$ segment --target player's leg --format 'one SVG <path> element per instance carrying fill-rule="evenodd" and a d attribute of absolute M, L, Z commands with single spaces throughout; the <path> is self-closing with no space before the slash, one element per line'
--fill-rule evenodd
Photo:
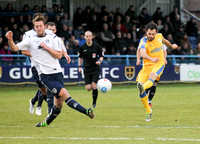
<path fill-rule="evenodd" d="M 98 96 L 97 81 L 99 80 L 100 70 L 96 70 L 98 71 L 93 72 L 92 79 L 92 86 L 93 92 L 92 93 L 93 101 L 92 105 L 95 109 L 96 108 L 96 104 Z"/>
<path fill-rule="evenodd" d="M 53 108 L 54 102 L 54 98 L 53 94 L 49 91 L 47 91 L 47 100 L 46 98 L 48 109 L 47 113 L 50 114 L 50 113 Z"/>
<path fill-rule="evenodd" d="M 38 90 L 35 95 L 31 100 L 30 98 L 30 104 L 29 111 L 32 115 L 34 113 L 35 105 L 35 104 L 38 100 L 38 96 L 39 94 L 40 96 L 41 92 L 42 91 Z"/>
<path fill-rule="evenodd" d="M 148 92 L 145 92 L 143 89 L 143 83 L 145 83 L 148 79 L 150 71 L 151 73 L 151 68 L 147 67 L 143 67 L 143 68 L 139 73 L 137 77 L 137 82 L 138 80 L 137 86 L 139 90 L 139 93 L 140 99 L 143 105 L 146 110 L 146 116 L 147 117 L 147 115 L 150 115 L 151 117 L 152 111 L 149 106 L 148 103 Z M 146 118 L 145 118 L 146 121 L 147 118 Z"/>
<path fill-rule="evenodd" d="M 41 112 L 43 100 L 43 96 L 41 92 L 39 96 L 38 94 L 38 102 L 36 110 L 35 114 L 36 112 L 36 115 L 41 115 L 42 113 Z"/>
<path fill-rule="evenodd" d="M 151 102 L 155 94 L 157 85 L 157 82 L 155 81 L 153 86 L 149 89 L 149 96 L 148 99 L 149 105 L 152 109 L 152 105 Z"/>

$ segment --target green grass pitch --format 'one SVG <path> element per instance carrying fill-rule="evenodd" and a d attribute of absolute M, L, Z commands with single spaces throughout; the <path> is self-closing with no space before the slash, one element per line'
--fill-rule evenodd
<path fill-rule="evenodd" d="M 47 107 L 46 102 L 43 102 L 42 112 L 42 116 L 33 115 L 29 114 L 29 101 L 34 95 L 38 87 L 19 87 L 11 86 L 7 87 L 3 86 L 0 87 L 0 144 L 47 144 L 51 143 L 60 144 L 66 143 L 73 144 L 131 144 L 135 143 L 142 144 L 158 144 L 162 143 L 167 144 L 171 144 L 178 143 L 183 144 L 190 143 L 195 144 L 200 143 L 200 88 L 199 84 L 160 84 L 158 85 L 156 94 L 152 102 L 153 110 L 152 120 L 149 122 L 145 122 L 145 110 L 138 95 L 137 89 L 135 84 L 129 85 L 114 85 L 112 90 L 107 93 L 103 93 L 99 92 L 99 97 L 97 103 L 97 108 L 93 110 L 96 116 L 93 120 L 86 116 L 70 108 L 65 103 L 61 113 L 49 127 L 41 128 L 35 127 L 36 123 L 42 121 L 47 115 Z M 83 86 L 66 86 L 72 97 L 82 105 L 87 108 L 91 107 L 92 99 L 91 92 L 87 92 Z"/>

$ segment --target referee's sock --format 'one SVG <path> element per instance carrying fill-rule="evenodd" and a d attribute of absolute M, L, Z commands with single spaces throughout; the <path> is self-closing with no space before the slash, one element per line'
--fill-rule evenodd
<path fill-rule="evenodd" d="M 49 115 L 48 117 L 47 115 L 46 121 L 48 125 L 60 114 L 61 110 L 61 109 L 56 108 L 54 104 L 53 107 L 53 108 L 50 114 Z"/>
<path fill-rule="evenodd" d="M 71 97 L 70 97 L 65 100 L 65 101 L 68 106 L 82 113 L 88 115 L 86 113 L 86 109 L 82 106 L 76 101 Z"/>
<path fill-rule="evenodd" d="M 96 103 L 98 95 L 98 90 L 96 88 L 95 91 L 94 89 L 92 93 L 93 99 L 93 106 L 95 104 L 96 106 Z"/>

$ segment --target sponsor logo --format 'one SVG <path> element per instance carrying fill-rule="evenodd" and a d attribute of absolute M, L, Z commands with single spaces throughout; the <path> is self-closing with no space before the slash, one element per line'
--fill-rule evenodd
<path fill-rule="evenodd" d="M 179 65 L 175 65 L 174 68 L 174 72 L 177 74 L 181 73 L 180 72 L 180 66 Z"/>
<path fill-rule="evenodd" d="M 92 58 L 96 58 L 96 53 L 93 53 L 92 56 Z"/>
<path fill-rule="evenodd" d="M 134 78 L 135 74 L 135 67 L 133 66 L 125 66 L 125 73 L 124 73 L 126 78 L 129 80 L 132 80 Z"/>

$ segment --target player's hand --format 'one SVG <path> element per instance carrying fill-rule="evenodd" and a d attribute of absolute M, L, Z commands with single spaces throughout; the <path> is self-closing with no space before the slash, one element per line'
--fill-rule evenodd
<path fill-rule="evenodd" d="M 100 65 L 101 63 L 102 62 L 98 61 L 97 60 L 96 65 Z"/>
<path fill-rule="evenodd" d="M 71 57 L 70 59 L 69 55 L 65 55 L 66 60 L 67 58 L 67 60 L 68 65 L 71 61 Z"/>
<path fill-rule="evenodd" d="M 13 32 L 12 31 L 8 31 L 5 36 L 8 40 L 13 40 Z"/>
<path fill-rule="evenodd" d="M 80 66 L 79 68 L 79 72 L 81 73 L 82 72 L 82 68 Z"/>
<path fill-rule="evenodd" d="M 46 44 L 43 42 L 41 42 L 40 45 L 42 48 L 47 49 Z"/>
<path fill-rule="evenodd" d="M 178 47 L 178 45 L 176 44 L 172 44 L 172 48 L 175 49 L 179 48 Z"/>
<path fill-rule="evenodd" d="M 159 61 L 159 58 L 152 58 L 152 60 L 151 61 L 155 63 Z"/>
<path fill-rule="evenodd" d="M 167 60 L 165 58 L 164 62 L 166 66 L 167 63 Z"/>
<path fill-rule="evenodd" d="M 141 63 L 141 61 L 139 59 L 136 63 L 136 65 L 140 65 Z"/>

